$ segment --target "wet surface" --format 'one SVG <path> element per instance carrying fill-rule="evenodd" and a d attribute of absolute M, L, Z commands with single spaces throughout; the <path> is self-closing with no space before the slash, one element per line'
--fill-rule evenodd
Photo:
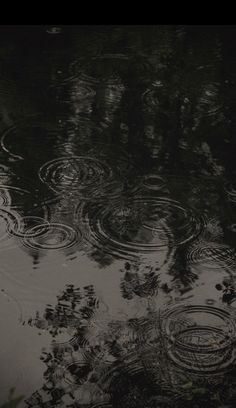
<path fill-rule="evenodd" d="M 235 27 L 181 26 L 42 26 L 0 26 L 0 327 L 1 332 L 0 363 L 0 404 L 5 403 L 10 389 L 15 386 L 15 395 L 24 395 L 21 407 L 145 408 L 197 407 L 234 408 L 236 403 L 236 194 L 235 174 L 236 88 Z"/>

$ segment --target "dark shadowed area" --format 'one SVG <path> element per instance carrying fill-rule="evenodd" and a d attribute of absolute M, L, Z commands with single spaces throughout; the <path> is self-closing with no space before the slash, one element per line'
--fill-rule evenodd
<path fill-rule="evenodd" d="M 22 26 L 0 26 L 0 363 L 0 407 L 14 394 L 15 402 L 8 407 L 48 408 L 235 408 L 236 402 L 236 26 Z"/>

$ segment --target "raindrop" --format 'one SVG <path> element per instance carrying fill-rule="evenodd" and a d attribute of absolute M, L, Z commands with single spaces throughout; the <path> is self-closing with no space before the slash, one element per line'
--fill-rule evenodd
<path fill-rule="evenodd" d="M 201 242 L 197 243 L 197 241 L 193 246 L 189 248 L 187 255 L 187 259 L 190 264 L 195 265 L 200 265 L 205 268 L 212 269 L 233 268 L 236 264 L 236 255 L 234 250 L 226 245 L 217 243 Z"/>
<path fill-rule="evenodd" d="M 147 189 L 157 191 L 161 190 L 166 184 L 163 178 L 155 174 L 148 174 L 143 177 L 142 183 Z"/>
<path fill-rule="evenodd" d="M 80 208 L 82 218 L 89 228 L 88 239 L 92 244 L 101 248 L 105 247 L 107 252 L 120 257 L 138 256 L 162 250 L 191 241 L 200 233 L 202 226 L 201 220 L 197 219 L 190 210 L 186 210 L 177 202 L 166 199 L 162 199 L 146 197 L 134 197 L 123 202 L 115 200 L 104 205 L 104 203 L 96 204 L 84 203 Z"/>
<path fill-rule="evenodd" d="M 81 240 L 81 233 L 73 228 L 67 225 L 60 223 L 43 223 L 27 229 L 22 239 L 23 245 L 36 250 L 56 250 L 67 249 L 77 245 Z"/>
<path fill-rule="evenodd" d="M 27 238 L 30 238 L 37 237 L 37 232 L 34 231 L 34 227 L 40 226 L 41 227 L 42 225 L 49 226 L 49 222 L 45 221 L 43 218 L 35 216 L 23 216 L 25 217 L 21 217 L 20 221 L 17 224 L 13 222 L 10 227 L 9 230 L 11 234 L 17 237 L 24 238 L 27 234 Z M 42 228 L 40 228 L 38 232 L 39 237 L 42 233 Z M 28 232 L 32 229 L 33 229 L 33 233 Z"/>
<path fill-rule="evenodd" d="M 60 34 L 62 30 L 61 27 L 55 26 L 49 28 L 45 31 L 49 34 L 54 34 L 52 35 L 59 34 Z"/>
<path fill-rule="evenodd" d="M 39 177 L 41 181 L 47 184 L 50 189 L 57 193 L 61 193 L 66 191 L 73 192 L 77 192 L 83 195 L 87 191 L 96 193 L 103 186 L 112 180 L 113 173 L 110 167 L 105 163 L 92 157 L 78 156 L 72 156 L 65 158 L 59 158 L 46 163 L 39 169 Z"/>
<path fill-rule="evenodd" d="M 216 308 L 211 306 L 191 305 L 186 305 L 173 308 L 166 313 L 163 320 L 163 326 L 168 339 L 168 353 L 171 360 L 182 369 L 191 371 L 201 375 L 216 373 L 228 368 L 232 362 L 234 358 L 233 346 L 235 342 L 236 329 L 234 321 L 229 313 L 225 310 Z"/>

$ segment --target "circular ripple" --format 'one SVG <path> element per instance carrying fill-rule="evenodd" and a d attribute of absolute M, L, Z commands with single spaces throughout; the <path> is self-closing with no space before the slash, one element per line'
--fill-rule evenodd
<path fill-rule="evenodd" d="M 27 117 L 27 121 L 20 121 L 14 126 L 8 128 L 2 135 L 0 143 L 2 149 L 9 157 L 10 161 L 16 161 L 23 160 L 26 158 L 30 160 L 37 160 L 45 154 L 45 149 L 46 145 L 50 149 L 51 145 L 54 147 L 60 135 L 60 129 L 58 125 L 53 126 L 46 122 L 39 116 L 32 115 L 32 116 Z"/>
<path fill-rule="evenodd" d="M 216 116 L 217 114 L 219 117 L 222 110 L 222 105 L 220 104 L 218 99 L 219 85 L 218 83 L 213 83 L 213 82 L 208 84 L 207 89 L 203 90 L 200 98 L 199 99 L 198 106 L 198 110 L 206 116 Z"/>
<path fill-rule="evenodd" d="M 36 250 L 54 250 L 67 249 L 79 243 L 81 239 L 81 234 L 77 231 L 76 231 L 71 227 L 67 225 L 59 223 L 51 223 L 49 224 L 45 223 L 43 224 L 37 225 L 31 228 L 27 229 L 22 240 L 24 245 L 28 247 L 32 248 Z"/>
<path fill-rule="evenodd" d="M 60 330 L 57 334 L 56 339 L 52 340 L 52 345 L 53 349 L 59 350 L 61 352 L 65 352 L 69 351 L 71 352 L 76 345 L 77 347 L 77 342 L 76 329 L 66 328 L 60 328 Z"/>
<path fill-rule="evenodd" d="M 4 185 L 0 185 L 0 207 L 10 207 L 13 209 L 17 209 L 25 206 L 25 199 L 26 195 L 29 199 L 30 193 L 30 192 L 26 190 L 17 187 Z"/>
<path fill-rule="evenodd" d="M 156 191 L 161 190 L 166 184 L 163 178 L 155 174 L 148 174 L 150 175 L 146 175 L 143 177 L 142 184 L 148 189 Z"/>
<path fill-rule="evenodd" d="M 35 216 L 26 216 L 19 219 L 21 220 L 17 223 L 13 221 L 9 227 L 9 232 L 13 235 L 18 237 L 23 238 L 27 235 L 27 238 L 33 238 L 42 235 L 42 225 L 44 225 L 43 229 L 44 228 L 49 226 L 49 222 L 46 222 L 44 218 L 39 217 Z"/>
<path fill-rule="evenodd" d="M 7 184 L 11 178 L 15 176 L 15 175 L 12 170 L 8 167 L 4 165 L 0 164 L 0 185 L 3 184 Z"/>
<path fill-rule="evenodd" d="M 84 361 L 74 361 L 74 362 L 70 364 L 66 367 L 64 371 L 64 375 L 63 375 L 66 382 L 70 384 L 75 384 L 79 385 L 86 381 L 87 377 L 91 371 L 91 367 Z"/>
<path fill-rule="evenodd" d="M 15 154 L 9 150 L 12 150 L 7 147 L 6 139 L 10 136 L 16 132 L 16 128 L 15 126 L 6 130 L 3 134 L 1 138 L 1 146 L 2 150 L 6 152 L 10 157 L 13 160 L 23 160 L 23 157 L 19 155 Z"/>
<path fill-rule="evenodd" d="M 63 78 L 63 73 L 59 70 L 53 84 L 49 89 L 49 94 L 55 98 L 58 103 L 63 104 L 73 104 L 76 114 L 78 110 L 81 113 L 81 101 L 84 105 L 84 108 L 91 109 L 90 105 L 94 100 L 96 93 L 92 86 L 85 81 L 81 79 L 71 79 L 69 82 Z M 85 104 L 88 103 L 88 105 Z"/>
<path fill-rule="evenodd" d="M 92 157 L 76 156 L 72 156 L 67 158 L 59 158 L 46 163 L 39 169 L 39 177 L 41 181 L 47 184 L 50 189 L 57 193 L 60 193 L 65 191 L 82 192 L 87 189 L 94 190 L 107 183 L 112 177 L 112 171 L 108 165 Z"/>
<path fill-rule="evenodd" d="M 201 243 L 198 245 L 193 246 L 195 247 L 190 248 L 187 254 L 187 259 L 190 264 L 196 265 L 201 264 L 204 268 L 213 269 L 221 269 L 224 267 L 233 268 L 236 264 L 236 255 L 235 251 L 231 248 L 225 245 L 216 243 Z"/>
<path fill-rule="evenodd" d="M 235 183 L 226 183 L 226 187 L 225 185 L 224 189 L 228 197 L 231 202 L 236 202 L 236 188 Z"/>
<path fill-rule="evenodd" d="M 19 216 L 16 212 L 7 210 L 7 209 L 0 208 L 0 249 L 10 248 L 12 245 L 14 246 L 12 242 L 10 242 L 11 234 L 11 232 L 14 228 L 15 232 L 20 230 L 21 220 Z"/>
<path fill-rule="evenodd" d="M 54 34 L 52 35 L 60 34 L 62 30 L 61 27 L 54 26 L 49 28 L 45 31 L 49 34 Z"/>
<path fill-rule="evenodd" d="M 0 187 L 0 207 L 9 207 L 11 204 L 11 198 L 8 190 L 4 188 Z"/>
<path fill-rule="evenodd" d="M 147 197 L 134 197 L 133 199 L 127 200 L 122 203 L 115 201 L 106 206 L 103 203 L 94 205 L 92 204 L 87 205 L 83 204 L 81 208 L 82 218 L 86 222 L 89 227 L 89 238 L 94 245 L 102 247 L 114 255 L 118 254 L 126 257 L 129 255 L 147 254 L 159 250 L 188 242 L 197 236 L 201 230 L 202 226 L 200 221 L 192 215 L 191 211 L 183 208 L 179 203 L 165 199 L 158 199 Z"/>
<path fill-rule="evenodd" d="M 209 306 L 187 305 L 189 306 L 181 306 L 168 311 L 163 321 L 164 329 L 168 339 L 168 354 L 172 361 L 183 369 L 184 369 L 204 375 L 208 373 L 212 373 L 224 370 L 231 364 L 234 358 L 233 348 L 236 338 L 236 329 L 235 324 L 229 313 L 224 310 Z"/>

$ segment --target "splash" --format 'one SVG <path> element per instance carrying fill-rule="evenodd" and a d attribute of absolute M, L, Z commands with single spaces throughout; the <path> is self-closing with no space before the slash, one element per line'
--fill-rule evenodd
<path fill-rule="evenodd" d="M 95 191 L 112 179 L 113 174 L 111 169 L 107 164 L 92 157 L 76 156 L 72 156 L 72 157 L 56 159 L 46 163 L 39 169 L 39 177 L 41 181 L 47 184 L 50 189 L 57 193 L 61 193 L 66 191 L 84 193 L 86 194 L 87 190 L 90 192 Z"/>

